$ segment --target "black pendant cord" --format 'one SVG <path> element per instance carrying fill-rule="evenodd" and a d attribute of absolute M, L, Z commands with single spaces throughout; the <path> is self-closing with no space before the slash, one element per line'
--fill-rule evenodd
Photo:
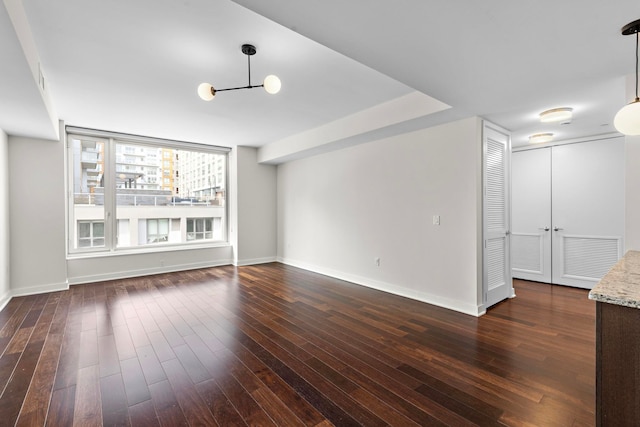
<path fill-rule="evenodd" d="M 638 40 L 640 37 L 640 31 L 636 31 L 636 102 L 640 101 L 640 98 L 638 98 Z"/>
<path fill-rule="evenodd" d="M 249 89 L 261 87 L 264 87 L 264 84 L 258 85 L 251 85 L 251 68 L 250 61 L 251 55 L 255 53 L 255 51 L 252 53 L 248 53 L 243 50 L 243 54 L 244 53 L 247 55 L 248 63 L 248 85 L 246 86 L 237 87 L 221 89 L 215 89 L 215 92 L 229 91 L 234 90 L 245 89 Z"/>
<path fill-rule="evenodd" d="M 248 63 L 248 86 L 251 86 L 251 70 L 250 61 L 251 55 L 247 55 Z M 636 55 L 637 53 L 637 45 L 636 47 Z M 636 63 L 636 71 L 637 69 L 637 61 Z M 636 97 L 637 95 L 637 87 L 636 89 Z"/>

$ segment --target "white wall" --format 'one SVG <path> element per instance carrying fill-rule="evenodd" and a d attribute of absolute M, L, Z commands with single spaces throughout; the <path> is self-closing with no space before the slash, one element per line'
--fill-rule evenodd
<path fill-rule="evenodd" d="M 626 136 L 625 139 L 625 252 L 629 250 L 640 250 L 640 147 L 640 136 Z M 626 75 L 626 92 L 625 99 L 629 101 L 635 99 L 635 74 Z"/>
<path fill-rule="evenodd" d="M 14 296 L 63 289 L 67 287 L 65 255 L 65 236 L 63 152 L 62 143 L 37 139 L 9 136 L 9 178 L 10 222 L 11 231 L 10 256 L 11 288 Z"/>
<path fill-rule="evenodd" d="M 625 139 L 625 252 L 629 250 L 640 250 L 640 149 L 640 136 L 627 136 Z"/>
<path fill-rule="evenodd" d="M 72 258 L 67 261 L 68 276 L 70 285 L 98 281 L 141 276 L 160 273 L 232 264 L 232 248 L 228 245 L 219 247 L 192 249 L 165 250 L 149 253 L 142 253 L 120 252 L 115 255 L 92 257 Z"/>
<path fill-rule="evenodd" d="M 278 257 L 282 262 L 474 315 L 480 311 L 481 263 L 481 152 L 480 119 L 471 118 L 280 165 L 278 169 Z M 432 225 L 433 215 L 441 215 L 441 226 Z M 375 258 L 380 258 L 380 266 L 375 265 Z"/>
<path fill-rule="evenodd" d="M 276 166 L 257 163 L 258 149 L 251 147 L 236 147 L 232 153 L 232 169 L 235 178 L 232 182 L 234 194 L 232 201 L 232 221 L 234 248 L 234 264 L 239 265 L 245 265 L 276 261 L 277 241 L 276 226 L 277 222 L 276 185 L 277 170 Z"/>
<path fill-rule="evenodd" d="M 0 128 L 0 309 L 2 309 L 9 300 L 11 296 L 10 291 L 10 234 L 9 211 L 9 172 L 8 137 Z"/>

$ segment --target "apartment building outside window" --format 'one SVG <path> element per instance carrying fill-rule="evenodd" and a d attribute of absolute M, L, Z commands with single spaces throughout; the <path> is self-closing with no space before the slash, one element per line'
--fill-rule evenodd
<path fill-rule="evenodd" d="M 219 244 L 227 241 L 227 209 L 226 202 L 228 153 L 229 149 L 174 141 L 161 140 L 67 127 L 69 218 L 68 248 L 70 253 L 77 254 L 88 252 L 109 252 L 124 248 L 143 251 L 148 248 L 201 244 Z"/>
<path fill-rule="evenodd" d="M 191 241 L 194 240 L 210 240 L 215 238 L 221 231 L 220 218 L 187 218 L 187 240 Z"/>
<path fill-rule="evenodd" d="M 77 232 L 78 236 L 78 246 L 83 248 L 100 247 L 104 247 L 105 243 L 104 226 L 104 221 L 77 221 L 78 228 Z"/>

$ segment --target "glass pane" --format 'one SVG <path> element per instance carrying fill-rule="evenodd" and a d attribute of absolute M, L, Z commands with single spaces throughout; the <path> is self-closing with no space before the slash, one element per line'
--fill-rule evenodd
<path fill-rule="evenodd" d="M 157 220 L 148 220 L 147 223 L 147 234 L 150 235 L 154 235 L 158 234 L 158 224 Z"/>
<path fill-rule="evenodd" d="M 191 232 L 187 233 L 187 239 L 188 241 L 195 240 L 196 238 L 196 236 L 194 232 Z"/>
<path fill-rule="evenodd" d="M 79 239 L 86 238 L 90 237 L 90 224 L 85 222 L 80 222 L 82 223 L 78 223 L 78 235 Z"/>
<path fill-rule="evenodd" d="M 104 221 L 105 216 L 104 205 L 104 181 L 103 174 L 105 162 L 105 146 L 106 142 L 97 138 L 83 137 L 69 135 L 68 142 L 70 179 L 69 184 L 70 195 L 69 230 L 74 233 L 77 229 L 77 236 L 71 236 L 70 240 L 75 242 L 75 247 L 71 249 L 90 247 L 90 242 L 82 239 L 90 236 L 90 221 Z M 81 217 L 84 221 L 76 226 L 77 219 Z"/>
<path fill-rule="evenodd" d="M 207 231 L 212 231 L 212 219 L 210 218 L 205 219 L 205 221 L 206 226 L 205 229 Z"/>
<path fill-rule="evenodd" d="M 100 247 L 104 246 L 105 242 L 104 238 L 97 238 L 99 239 L 94 239 L 94 246 L 99 247 Z"/>
<path fill-rule="evenodd" d="M 187 222 L 187 232 L 193 232 L 194 230 L 194 220 L 192 219 L 188 219 Z"/>
<path fill-rule="evenodd" d="M 97 237 L 104 237 L 104 223 L 100 222 L 95 222 L 97 223 L 93 223 L 93 234 L 94 238 Z"/>
<path fill-rule="evenodd" d="M 197 221 L 196 219 L 196 232 L 203 232 L 204 230 L 204 222 L 202 219 L 198 219 Z"/>
<path fill-rule="evenodd" d="M 167 219 L 160 219 L 159 221 L 158 219 L 159 224 L 158 228 L 159 230 L 159 234 L 164 235 L 168 235 L 169 233 L 169 220 Z"/>

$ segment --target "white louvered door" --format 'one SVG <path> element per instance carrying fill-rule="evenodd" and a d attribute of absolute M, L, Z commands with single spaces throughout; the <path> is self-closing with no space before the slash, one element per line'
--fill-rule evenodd
<path fill-rule="evenodd" d="M 483 208 L 483 237 L 484 242 L 483 255 L 483 277 L 484 305 L 485 309 L 513 295 L 510 264 L 509 227 L 510 223 L 509 212 L 509 182 L 510 135 L 505 131 L 486 122 L 483 127 L 483 183 L 484 187 Z"/>
<path fill-rule="evenodd" d="M 552 160 L 553 191 L 552 196 L 552 254 L 553 260 L 552 283 L 587 288 L 592 288 L 623 254 L 624 218 L 624 138 L 608 139 L 553 147 Z"/>

